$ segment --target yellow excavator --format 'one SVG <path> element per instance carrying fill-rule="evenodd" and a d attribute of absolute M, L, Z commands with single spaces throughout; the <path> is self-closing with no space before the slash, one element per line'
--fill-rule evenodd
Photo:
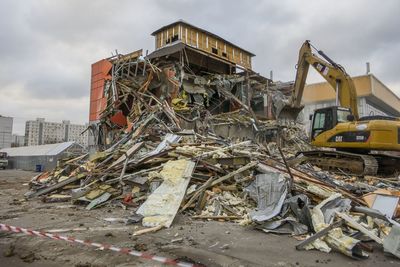
<path fill-rule="evenodd" d="M 315 110 L 312 116 L 310 139 L 312 145 L 325 148 L 335 148 L 330 150 L 326 149 L 300 152 L 305 160 L 328 170 L 339 170 L 358 175 L 374 175 L 378 173 L 392 174 L 400 169 L 400 157 L 387 155 L 381 151 L 400 151 L 400 118 L 385 116 L 375 116 L 359 117 L 357 102 L 357 95 L 354 83 L 343 67 L 331 60 L 326 54 L 312 46 L 307 39 L 300 49 L 295 82 L 291 97 L 281 112 L 276 117 L 280 119 L 295 119 L 303 107 L 301 103 L 306 80 L 310 65 L 329 83 L 336 92 L 336 105 Z M 319 54 L 312 53 L 312 48 Z"/>

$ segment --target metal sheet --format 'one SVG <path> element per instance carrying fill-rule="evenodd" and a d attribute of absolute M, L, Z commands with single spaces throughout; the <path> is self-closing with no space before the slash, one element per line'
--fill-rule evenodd
<path fill-rule="evenodd" d="M 250 213 L 252 220 L 259 221 L 265 221 L 270 219 L 274 217 L 280 213 L 288 191 L 287 187 L 286 180 L 282 174 L 278 172 L 268 172 L 270 173 L 260 174 L 256 176 L 256 180 L 245 189 L 245 191 L 249 192 L 251 197 L 257 202 L 257 209 Z"/>
<path fill-rule="evenodd" d="M 392 218 L 396 210 L 399 201 L 399 197 L 385 195 L 381 195 L 377 194 L 374 202 L 371 208 L 379 211 L 385 215 L 390 218 Z"/>
<path fill-rule="evenodd" d="M 394 255 L 400 258 L 400 227 L 395 225 L 394 224 L 388 236 L 384 239 L 383 244 L 384 250 L 385 252 L 389 252 Z"/>
<path fill-rule="evenodd" d="M 111 196 L 111 194 L 107 192 L 106 192 L 97 198 L 91 201 L 86 207 L 87 210 L 91 210 L 92 209 L 96 206 L 108 200 Z"/>
<path fill-rule="evenodd" d="M 173 134 L 167 133 L 163 141 L 153 150 L 149 152 L 146 156 L 147 157 L 158 154 L 159 153 L 168 147 L 169 144 L 178 143 L 181 139 L 183 137 Z"/>

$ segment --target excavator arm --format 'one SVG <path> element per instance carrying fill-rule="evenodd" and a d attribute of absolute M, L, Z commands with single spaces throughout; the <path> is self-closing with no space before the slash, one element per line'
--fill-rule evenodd
<path fill-rule="evenodd" d="M 316 54 L 312 53 L 310 42 L 307 40 L 302 46 L 299 52 L 299 56 L 297 66 L 296 78 L 293 91 L 290 100 L 278 116 L 278 118 L 296 118 L 302 107 L 301 102 L 310 65 L 331 85 L 336 92 L 337 106 L 340 106 L 350 108 L 356 119 L 359 118 L 357 102 L 357 96 L 354 84 L 350 76 L 346 72 L 343 67 L 337 64 L 321 51 L 317 49 L 317 53 L 323 58 L 318 57 Z"/>

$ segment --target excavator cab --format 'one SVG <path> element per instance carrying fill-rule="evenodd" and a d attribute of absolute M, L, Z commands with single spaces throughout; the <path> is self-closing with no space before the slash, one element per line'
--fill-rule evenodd
<path fill-rule="evenodd" d="M 312 117 L 311 132 L 310 138 L 312 142 L 318 135 L 335 127 L 337 124 L 354 120 L 354 117 L 350 109 L 336 106 L 331 106 L 333 107 L 328 107 L 315 110 Z"/>

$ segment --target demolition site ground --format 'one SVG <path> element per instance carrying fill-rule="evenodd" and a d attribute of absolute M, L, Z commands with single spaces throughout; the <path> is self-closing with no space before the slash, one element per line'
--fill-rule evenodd
<path fill-rule="evenodd" d="M 37 199 L 25 201 L 24 196 L 28 188 L 28 183 L 35 173 L 26 171 L 6 170 L 0 172 L 0 200 L 1 206 L 0 219 L 1 223 L 37 230 L 49 231 L 54 230 L 61 235 L 71 236 L 96 242 L 105 243 L 189 262 L 200 262 L 208 266 L 371 266 L 399 266 L 399 260 L 383 254 L 382 250 L 377 248 L 370 255 L 370 259 L 363 261 L 351 260 L 347 257 L 337 252 L 325 253 L 317 251 L 296 251 L 295 246 L 299 241 L 289 236 L 270 234 L 266 234 L 251 227 L 227 222 L 196 220 L 184 215 L 179 215 L 175 218 L 173 226 L 159 231 L 138 236 L 133 236 L 133 232 L 143 227 L 139 223 L 128 225 L 120 222 L 106 222 L 104 218 L 122 218 L 126 212 L 122 208 L 106 207 L 88 212 L 83 206 L 73 206 L 68 203 L 43 203 Z M 1 232 L 0 237 L 0 266 L 152 266 L 161 266 L 155 262 L 139 259 L 133 256 L 117 254 L 107 250 L 101 250 L 76 244 L 69 244 L 65 242 L 11 233 Z"/>

